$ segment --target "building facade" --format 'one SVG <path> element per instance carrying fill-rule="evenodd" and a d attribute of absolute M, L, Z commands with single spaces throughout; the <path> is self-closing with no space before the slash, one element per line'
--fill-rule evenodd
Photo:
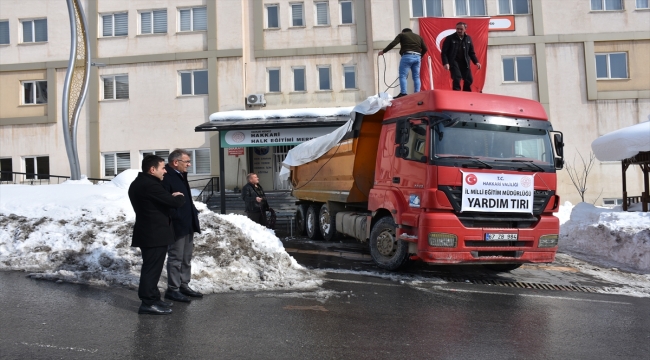
<path fill-rule="evenodd" d="M 218 133 L 195 133 L 194 127 L 206 121 L 210 114 L 220 111 L 352 106 L 383 90 L 397 78 L 398 51 L 385 54 L 386 66 L 377 55 L 404 27 L 418 32 L 420 16 L 452 17 L 514 15 L 514 30 L 489 32 L 485 92 L 535 99 L 544 105 L 556 130 L 564 131 L 566 163 L 581 168 L 579 154 L 588 159 L 592 140 L 605 133 L 646 120 L 650 113 L 650 11 L 647 0 L 274 0 L 86 0 L 81 2 L 87 17 L 92 58 L 89 91 L 80 119 L 78 144 L 82 173 L 94 178 L 110 178 L 126 168 L 138 168 L 145 153 L 165 154 L 177 147 L 190 149 L 193 157 L 191 178 L 204 178 L 219 173 Z M 61 97 L 70 47 L 69 21 L 65 0 L 9 0 L 0 2 L 0 166 L 3 171 L 69 175 L 61 122 Z M 621 197 L 621 163 L 596 162 L 588 181 L 585 201 L 612 202 Z M 256 171 L 253 158 L 234 151 L 224 158 L 226 189 L 241 185 L 243 172 Z M 567 201 L 580 201 L 566 170 L 559 172 L 559 192 Z M 628 192 L 641 194 L 641 170 L 628 170 Z M 264 107 L 246 100 L 250 94 L 263 94 Z M 287 148 L 269 150 L 281 155 Z M 272 183 L 271 188 L 283 188 L 283 184 Z M 399 89 L 387 89 L 394 96 Z"/>

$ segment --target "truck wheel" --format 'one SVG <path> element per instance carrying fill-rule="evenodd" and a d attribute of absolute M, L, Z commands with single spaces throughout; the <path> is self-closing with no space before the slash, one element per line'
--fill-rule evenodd
<path fill-rule="evenodd" d="M 330 241 L 334 239 L 337 235 L 335 220 L 336 220 L 336 214 L 331 212 L 327 203 L 326 203 L 321 206 L 319 214 L 319 218 L 320 230 L 323 237 L 326 241 Z"/>
<path fill-rule="evenodd" d="M 298 204 L 295 215 L 295 226 L 296 236 L 302 236 L 306 235 L 306 221 L 307 211 L 308 205 L 304 204 Z"/>
<path fill-rule="evenodd" d="M 405 265 L 408 259 L 408 243 L 397 239 L 395 230 L 396 226 L 392 217 L 387 216 L 380 219 L 375 225 L 371 231 L 369 244 L 371 256 L 378 267 L 389 270 L 396 270 Z"/>
<path fill-rule="evenodd" d="M 484 264 L 483 266 L 486 268 L 496 272 L 508 272 L 516 269 L 522 266 L 522 264 Z"/>
<path fill-rule="evenodd" d="M 319 209 L 317 204 L 312 204 L 314 205 L 309 206 L 307 210 L 306 221 L 306 229 L 308 238 L 312 240 L 316 240 L 321 239 L 320 227 L 318 220 L 318 215 Z"/>

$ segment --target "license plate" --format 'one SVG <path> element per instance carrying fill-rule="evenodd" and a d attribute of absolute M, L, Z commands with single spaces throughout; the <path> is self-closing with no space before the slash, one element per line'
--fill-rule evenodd
<path fill-rule="evenodd" d="M 518 235 L 516 234 L 496 233 L 486 233 L 485 236 L 485 240 L 488 241 L 514 241 L 518 240 Z"/>

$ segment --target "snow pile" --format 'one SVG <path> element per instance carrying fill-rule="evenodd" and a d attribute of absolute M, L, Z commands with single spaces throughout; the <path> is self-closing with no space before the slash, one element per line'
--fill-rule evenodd
<path fill-rule="evenodd" d="M 604 135 L 593 141 L 591 145 L 596 158 L 601 161 L 617 161 L 629 158 L 634 156 L 641 152 L 645 152 L 650 151 L 650 121 L 646 121 L 635 125 L 620 129 Z"/>
<path fill-rule="evenodd" d="M 293 109 L 271 110 L 259 110 L 251 111 L 241 110 L 218 112 L 211 114 L 209 118 L 210 121 L 239 120 L 262 119 L 293 118 L 300 118 L 309 117 L 313 118 L 322 117 L 348 116 L 354 107 L 332 107 L 330 108 L 311 108 Z"/>
<path fill-rule="evenodd" d="M 137 170 L 133 170 L 115 179 L 113 184 L 103 186 L 69 183 L 58 185 L 27 186 L 21 185 L 0 185 L 0 270 L 23 270 L 37 273 L 37 277 L 100 285 L 120 285 L 137 288 L 141 263 L 140 249 L 130 247 L 133 223 L 135 216 L 127 195 L 128 181 Z M 314 274 L 303 268 L 287 253 L 273 232 L 239 215 L 219 215 L 208 210 L 204 204 L 197 203 L 203 234 L 196 234 L 191 286 L 206 293 L 235 290 L 286 289 L 310 289 L 322 283 Z M 160 286 L 166 288 L 166 275 L 164 271 Z"/>
<path fill-rule="evenodd" d="M 650 213 L 636 212 L 624 212 L 618 207 L 613 209 L 599 208 L 587 203 L 580 203 L 573 207 L 567 202 L 560 210 L 559 215 L 561 226 L 559 245 L 559 250 L 596 264 L 644 273 L 650 273 Z M 566 215 L 570 210 L 570 217 L 567 221 Z"/>

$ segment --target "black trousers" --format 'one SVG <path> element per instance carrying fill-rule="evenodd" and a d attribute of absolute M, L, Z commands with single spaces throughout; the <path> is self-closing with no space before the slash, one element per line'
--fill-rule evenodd
<path fill-rule="evenodd" d="M 253 221 L 261 225 L 266 226 L 267 226 L 266 212 L 247 212 L 247 217 Z"/>
<path fill-rule="evenodd" d="M 161 275 L 167 251 L 167 246 L 161 246 L 157 247 L 145 247 L 141 248 L 141 252 L 143 261 L 138 292 L 138 295 L 144 305 L 151 305 L 161 298 L 160 292 L 157 286 Z"/>
<path fill-rule="evenodd" d="M 453 90 L 460 91 L 461 89 L 460 81 L 463 80 L 463 86 L 461 90 L 471 92 L 471 85 L 473 82 L 473 78 L 470 67 L 465 62 L 459 63 L 453 60 L 450 64 L 450 70 L 453 84 L 452 86 Z"/>

